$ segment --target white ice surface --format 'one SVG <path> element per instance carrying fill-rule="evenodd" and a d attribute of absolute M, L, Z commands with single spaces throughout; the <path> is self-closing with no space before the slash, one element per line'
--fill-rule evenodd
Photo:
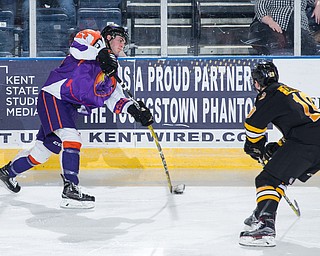
<path fill-rule="evenodd" d="M 186 185 L 185 193 L 181 195 L 171 195 L 166 186 L 87 186 L 84 190 L 96 196 L 96 207 L 92 210 L 66 210 L 59 207 L 62 186 L 56 185 L 39 186 L 39 185 L 24 186 L 19 194 L 12 194 L 0 186 L 0 256 L 45 256 L 49 255 L 62 256 L 114 256 L 205 256 L 209 255 L 224 256 L 320 256 L 320 189 L 316 187 L 299 186 L 290 188 L 287 194 L 291 200 L 296 199 L 299 203 L 303 215 L 298 219 L 283 199 L 280 204 L 277 219 L 277 246 L 273 248 L 246 248 L 238 245 L 238 236 L 243 227 L 243 221 L 251 212 L 255 206 L 255 190 L 253 186 L 190 186 Z"/>

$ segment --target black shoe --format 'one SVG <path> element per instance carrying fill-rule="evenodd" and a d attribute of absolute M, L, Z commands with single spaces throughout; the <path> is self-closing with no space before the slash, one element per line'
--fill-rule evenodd
<path fill-rule="evenodd" d="M 3 181 L 7 188 L 8 189 L 12 192 L 17 193 L 19 192 L 21 188 L 15 178 L 16 177 L 10 177 L 9 174 L 9 170 L 8 170 L 11 163 L 10 161 L 9 163 L 1 168 L 0 169 L 0 179 Z"/>
<path fill-rule="evenodd" d="M 259 217 L 259 221 L 258 221 L 256 229 L 249 231 L 244 231 L 240 233 L 240 237 L 239 244 L 242 245 L 247 246 L 268 247 L 272 247 L 276 245 L 275 240 L 276 233 L 275 228 L 275 219 L 272 214 L 266 213 L 263 214 L 263 215 Z"/>
<path fill-rule="evenodd" d="M 62 201 L 60 205 L 60 207 L 65 208 L 78 208 L 87 209 L 92 208 L 94 207 L 95 197 L 87 194 L 82 193 L 79 186 L 65 179 L 65 177 L 61 174 L 64 184 L 64 188 L 62 194 Z"/>

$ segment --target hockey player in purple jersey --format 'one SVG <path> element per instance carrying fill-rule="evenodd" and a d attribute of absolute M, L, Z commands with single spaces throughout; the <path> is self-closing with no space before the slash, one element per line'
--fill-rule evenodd
<path fill-rule="evenodd" d="M 112 24 L 104 28 L 101 32 L 88 29 L 79 32 L 75 37 L 70 49 L 70 54 L 65 58 L 60 66 L 52 71 L 39 93 L 37 109 L 41 124 L 35 143 L 33 147 L 18 154 L 12 161 L 0 169 L 0 178 L 9 190 L 15 193 L 20 192 L 20 187 L 15 177 L 37 165 L 46 162 L 52 153 L 61 155 L 62 176 L 64 185 L 60 207 L 65 208 L 94 208 L 95 197 L 81 192 L 78 179 L 79 169 L 81 142 L 80 134 L 77 129 L 75 121 L 78 114 L 89 115 L 94 108 L 98 108 L 106 104 L 109 109 L 115 113 L 129 113 L 134 117 L 135 121 L 140 122 L 144 127 L 153 123 L 153 118 L 150 112 L 143 103 L 139 102 L 141 107 L 137 108 L 125 95 L 113 76 L 117 74 L 118 62 L 117 58 L 128 41 L 128 35 L 123 27 Z"/>

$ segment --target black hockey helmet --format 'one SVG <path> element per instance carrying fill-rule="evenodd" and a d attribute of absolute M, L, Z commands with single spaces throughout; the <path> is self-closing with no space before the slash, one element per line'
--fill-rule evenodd
<path fill-rule="evenodd" d="M 261 86 L 268 86 L 273 83 L 276 82 L 278 82 L 279 76 L 279 74 L 276 66 L 271 62 L 263 62 L 259 63 L 253 68 L 251 72 L 252 78 L 253 80 L 258 82 Z"/>
<path fill-rule="evenodd" d="M 129 38 L 129 36 L 127 30 L 123 27 L 120 26 L 116 24 L 109 24 L 102 30 L 101 34 L 103 38 L 107 41 L 107 35 L 110 35 L 112 38 L 113 40 L 116 36 L 120 36 L 124 38 L 126 42 L 124 43 L 128 44 Z"/>

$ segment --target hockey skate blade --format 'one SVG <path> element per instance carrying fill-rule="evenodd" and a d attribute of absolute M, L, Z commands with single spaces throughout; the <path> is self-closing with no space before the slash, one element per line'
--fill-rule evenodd
<path fill-rule="evenodd" d="M 180 185 L 173 186 L 172 189 L 172 193 L 175 194 L 182 194 L 184 192 L 185 188 L 185 184 L 178 184 Z"/>
<path fill-rule="evenodd" d="M 91 209 L 95 207 L 94 201 L 80 201 L 69 199 L 63 198 L 60 204 L 60 207 L 66 209 Z"/>
<path fill-rule="evenodd" d="M 252 247 L 272 247 L 276 246 L 275 239 L 275 237 L 271 236 L 262 236 L 261 238 L 257 238 L 249 236 L 241 236 L 239 240 L 239 244 L 243 246 Z"/>

